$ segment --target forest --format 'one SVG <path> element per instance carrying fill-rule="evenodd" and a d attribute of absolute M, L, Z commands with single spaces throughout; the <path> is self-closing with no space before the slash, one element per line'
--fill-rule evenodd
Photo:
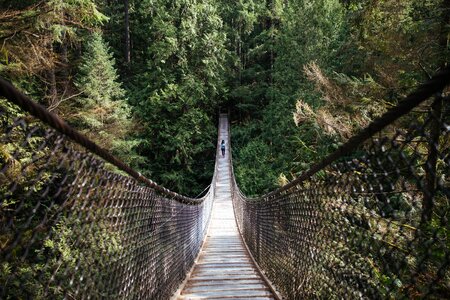
<path fill-rule="evenodd" d="M 262 194 L 290 181 L 308 168 L 311 164 L 334 150 L 362 127 L 391 107 L 449 61 L 449 2 L 444 0 L 246 0 L 226 1 L 170 0 L 1 0 L 0 5 L 0 75 L 11 81 L 33 99 L 64 118 L 74 127 L 146 176 L 169 189 L 195 197 L 208 185 L 213 171 L 218 111 L 231 112 L 233 153 L 237 181 L 246 196 Z"/>
<path fill-rule="evenodd" d="M 450 293 L 450 275 L 448 271 L 450 242 L 448 188 L 449 138 L 448 89 L 411 108 L 411 113 L 388 125 L 362 143 L 302 181 L 294 180 L 389 110 L 442 70 L 448 70 L 450 57 L 450 0 L 93 0 L 0 0 L 0 76 L 136 171 L 138 175 L 130 177 L 72 141 L 40 123 L 0 96 L 0 296 L 8 294 L 6 299 L 80 299 L 84 294 L 95 298 L 164 299 L 172 295 L 190 269 L 202 245 L 216 193 L 215 168 L 219 113 L 229 113 L 234 176 L 229 192 L 240 232 L 248 247 L 288 299 L 354 298 L 393 299 L 420 298 L 441 299 Z"/>

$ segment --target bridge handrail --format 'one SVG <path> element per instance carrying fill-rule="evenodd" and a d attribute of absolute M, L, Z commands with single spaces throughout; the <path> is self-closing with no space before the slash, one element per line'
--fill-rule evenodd
<path fill-rule="evenodd" d="M 304 172 L 292 181 L 273 191 L 255 198 L 247 197 L 239 190 L 239 193 L 245 198 L 249 200 L 255 200 L 263 198 L 269 198 L 289 189 L 307 179 L 334 162 L 350 153 L 356 149 L 367 140 L 409 112 L 420 104 L 434 95 L 439 97 L 439 95 L 450 82 L 450 66 L 435 74 L 430 80 L 423 84 L 415 91 L 409 95 L 396 106 L 391 109 L 380 117 L 376 119 L 358 133 L 353 136 L 336 150 L 317 163 L 312 165 L 308 170 Z"/>
<path fill-rule="evenodd" d="M 0 299 L 27 299 L 82 298 L 165 299 L 171 296 L 193 265 L 201 247 L 211 215 L 218 171 L 217 154 L 213 177 L 206 194 L 200 198 L 191 198 L 172 192 L 140 174 L 65 123 L 62 119 L 31 100 L 0 77 L 0 185 Z M 130 176 L 125 176 L 112 170 L 113 165 Z M 219 139 L 215 151 L 219 151 Z"/>
<path fill-rule="evenodd" d="M 448 269 L 450 262 L 450 246 L 448 220 L 450 194 L 448 186 L 449 157 L 448 153 L 450 129 L 448 124 L 449 98 L 442 93 L 450 83 L 450 66 L 437 74 L 398 104 L 374 121 L 321 161 L 312 165 L 309 169 L 291 182 L 273 191 L 258 197 L 246 197 L 240 189 L 232 171 L 232 200 L 239 229 L 247 246 L 261 269 L 286 299 L 333 298 L 364 298 L 375 299 L 444 297 L 450 293 L 450 276 Z M 400 121 L 404 128 L 413 118 L 417 125 L 409 125 L 409 129 L 393 131 L 390 125 Z M 426 112 L 412 110 L 425 102 L 429 107 Z M 415 116 L 408 119 L 409 113 Z"/>
<path fill-rule="evenodd" d="M 49 111 L 43 106 L 32 100 L 13 86 L 11 83 L 0 77 L 0 96 L 5 97 L 9 101 L 17 105 L 22 109 L 71 139 L 75 142 L 81 145 L 92 153 L 97 155 L 106 161 L 115 166 L 140 182 L 173 199 L 185 203 L 194 204 L 198 204 L 202 202 L 203 198 L 197 199 L 181 195 L 164 187 L 159 185 L 150 179 L 144 176 L 129 166 L 106 150 L 101 147 L 81 133 L 69 125 L 57 115 Z"/>

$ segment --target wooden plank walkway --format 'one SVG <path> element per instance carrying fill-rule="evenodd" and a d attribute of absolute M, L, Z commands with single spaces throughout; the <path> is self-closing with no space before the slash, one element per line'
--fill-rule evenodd
<path fill-rule="evenodd" d="M 262 300 L 275 299 L 272 293 L 253 264 L 241 239 L 235 221 L 231 198 L 230 181 L 230 168 L 228 141 L 228 121 L 226 115 L 221 115 L 220 124 L 219 139 L 226 141 L 227 148 L 225 157 L 220 157 L 218 169 L 216 197 L 214 201 L 210 225 L 207 236 L 202 249 L 192 273 L 177 299 L 191 300 L 204 299 L 241 299 Z"/>

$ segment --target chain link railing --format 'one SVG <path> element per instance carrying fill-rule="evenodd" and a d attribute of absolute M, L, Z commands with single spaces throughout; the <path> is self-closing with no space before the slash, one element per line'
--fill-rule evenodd
<path fill-rule="evenodd" d="M 202 244 L 210 215 L 214 193 L 216 171 L 209 192 L 201 199 L 191 199 L 169 191 L 138 174 L 68 126 L 56 116 L 32 102 L 6 82 L 0 81 L 0 95 L 8 98 L 11 102 L 0 98 L 0 258 L 0 299 L 168 299 L 177 288 L 191 268 Z M 127 172 L 129 176 L 118 174 L 117 168 Z M 31 112 L 40 119 L 33 117 L 24 111 Z"/>
<path fill-rule="evenodd" d="M 440 93 L 450 81 L 450 73 L 448 69 L 438 75 L 401 103 L 350 140 L 339 149 L 291 183 L 260 198 L 246 198 L 240 191 L 234 179 L 232 186 L 234 208 L 241 234 L 259 266 L 286 299 L 414 299 L 418 298 L 441 299 L 448 298 L 450 294 L 450 205 L 449 201 L 450 119 L 449 98 Z"/>

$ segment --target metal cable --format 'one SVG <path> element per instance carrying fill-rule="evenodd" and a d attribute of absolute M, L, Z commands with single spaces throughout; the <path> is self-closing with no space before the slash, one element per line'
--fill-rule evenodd
<path fill-rule="evenodd" d="M 0 95 L 8 97 L 9 102 L 0 100 L 0 299 L 168 299 L 176 290 L 192 266 L 202 244 L 211 213 L 218 169 L 216 165 L 212 181 L 205 195 L 198 199 L 188 198 L 169 191 L 137 173 L 66 124 L 59 118 L 33 102 L 13 88 L 10 84 L 0 80 Z M 106 163 L 111 163 L 131 176 L 126 176 L 110 171 Z M 25 114 L 31 112 L 35 117 Z"/>
<path fill-rule="evenodd" d="M 84 147 L 92 153 L 97 155 L 139 181 L 144 183 L 150 187 L 174 199 L 188 203 L 198 203 L 199 200 L 180 195 L 161 186 L 160 186 L 151 180 L 143 176 L 107 151 L 70 126 L 62 119 L 39 104 L 33 101 L 19 91 L 11 84 L 2 78 L 0 76 L 0 95 L 6 98 L 11 102 L 17 105 L 23 110 L 31 114 L 45 123 Z"/>
<path fill-rule="evenodd" d="M 290 183 L 261 197 L 247 198 L 240 190 L 233 176 L 232 181 L 232 196 L 235 213 L 241 234 L 259 266 L 286 299 L 440 299 L 447 298 L 450 293 L 450 229 L 449 224 L 450 208 L 448 175 L 450 174 L 449 143 L 450 139 L 449 98 L 441 98 L 441 91 L 450 83 L 450 71 L 446 69 L 351 139 L 337 150 Z M 420 114 L 407 114 L 421 103 L 426 103 L 427 110 Z M 394 131 L 395 126 L 407 129 Z"/>

